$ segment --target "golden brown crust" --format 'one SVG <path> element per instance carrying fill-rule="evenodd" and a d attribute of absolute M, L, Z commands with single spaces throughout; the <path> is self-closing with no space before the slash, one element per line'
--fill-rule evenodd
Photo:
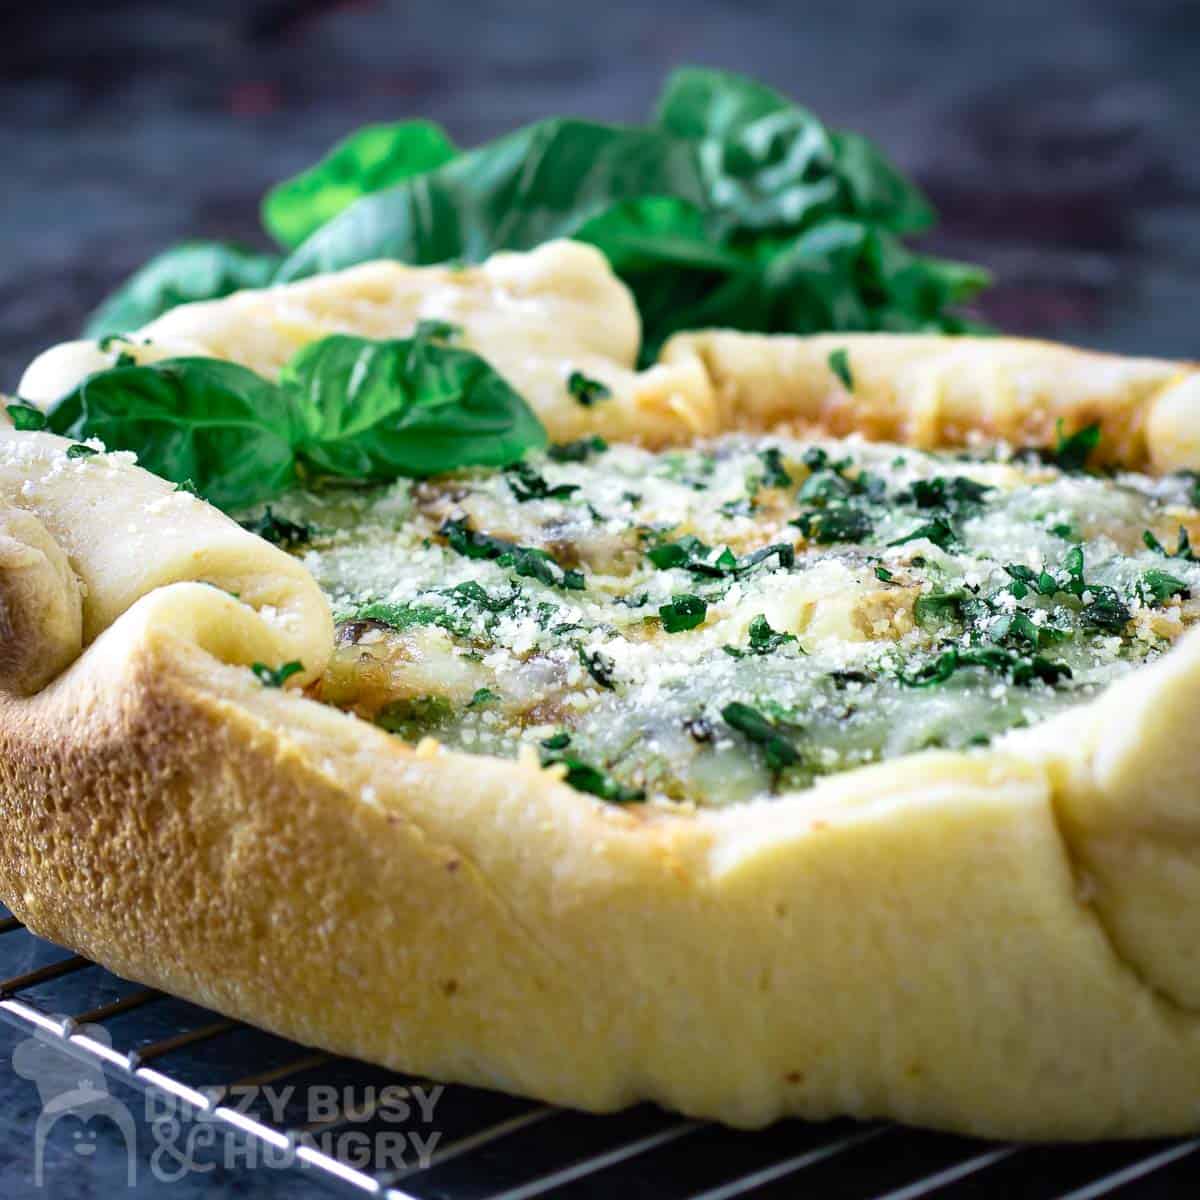
<path fill-rule="evenodd" d="M 752 1126 L 786 1114 L 884 1116 L 1004 1137 L 1100 1137 L 1183 1132 L 1200 1124 L 1200 758 L 1190 716 L 1200 700 L 1200 633 L 1091 703 L 981 755 L 925 753 L 823 780 L 808 792 L 693 816 L 607 806 L 562 784 L 553 769 L 410 747 L 351 716 L 257 682 L 244 665 L 300 657 L 315 670 L 329 651 L 328 613 L 312 581 L 295 561 L 113 455 L 67 464 L 58 438 L 0 431 L 0 633 L 0 894 L 31 927 L 119 971 L 310 1043 L 415 1071 L 604 1110 L 646 1097 L 691 1114 Z M 1163 399 L 1195 377 L 1175 365 L 1107 359 L 1038 344 L 907 339 L 759 339 L 711 333 L 673 343 L 710 390 L 709 428 L 790 420 L 925 443 L 966 436 L 965 424 L 1017 438 L 1043 436 L 1056 419 L 1101 418 L 1128 462 L 1200 466 L 1187 441 L 1156 442 Z M 833 343 L 849 345 L 858 410 L 817 374 Z M 119 521 L 100 504 L 120 493 Z"/>

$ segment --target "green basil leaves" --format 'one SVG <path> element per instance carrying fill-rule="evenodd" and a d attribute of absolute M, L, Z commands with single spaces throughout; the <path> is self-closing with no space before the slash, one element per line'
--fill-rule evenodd
<path fill-rule="evenodd" d="M 197 243 L 168 251 L 140 271 L 92 318 L 91 335 L 134 329 L 173 305 L 388 258 L 416 265 L 481 261 L 498 250 L 528 250 L 552 238 L 571 237 L 598 247 L 636 297 L 643 324 L 643 362 L 653 361 L 665 339 L 678 330 L 717 326 L 764 332 L 811 332 L 821 330 L 960 331 L 971 326 L 953 311 L 989 281 L 979 268 L 916 254 L 901 240 L 931 227 L 935 216 L 927 200 L 864 137 L 827 129 L 813 114 L 755 81 L 718 70 L 685 68 L 668 77 L 651 118 L 643 125 L 616 126 L 566 118 L 545 119 L 466 152 L 457 149 L 438 126 L 422 120 L 367 126 L 344 140 L 316 165 L 271 190 L 262 203 L 262 223 L 289 257 L 279 258 Z M 852 388 L 849 364 L 839 355 L 830 366 Z"/>
<path fill-rule="evenodd" d="M 190 479 L 200 494 L 222 509 L 235 509 L 277 496 L 295 480 L 296 459 L 290 405 L 283 390 L 240 365 L 215 359 L 192 357 L 166 360 L 145 366 L 118 366 L 89 376 L 48 412 L 48 429 L 77 441 L 95 436 L 110 450 L 134 450 L 145 468 L 177 484 Z"/>
<path fill-rule="evenodd" d="M 307 468 L 319 474 L 377 480 L 431 475 L 466 466 L 507 467 L 527 451 L 547 445 L 546 431 L 524 401 L 486 361 L 474 353 L 424 338 L 377 341 L 337 334 L 303 348 L 282 371 L 280 387 L 290 398 L 299 427 L 300 457 Z"/>
<path fill-rule="evenodd" d="M 118 366 L 89 376 L 47 414 L 50 430 L 80 440 L 96 436 L 110 449 L 134 449 L 144 467 L 178 484 L 190 480 L 201 495 L 228 511 L 272 499 L 297 481 L 298 472 L 372 481 L 435 474 L 468 466 L 508 466 L 547 441 L 543 427 L 522 399 L 485 361 L 473 353 L 421 337 L 384 341 L 336 335 L 304 347 L 287 363 L 277 385 L 236 364 L 208 358 L 179 358 L 143 365 Z"/>

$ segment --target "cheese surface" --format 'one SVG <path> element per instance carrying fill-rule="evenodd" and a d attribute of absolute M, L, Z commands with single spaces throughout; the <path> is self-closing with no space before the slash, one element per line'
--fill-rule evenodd
<path fill-rule="evenodd" d="M 980 746 L 1081 702 L 1166 649 L 1200 614 L 1200 568 L 1189 546 L 1200 525 L 1194 476 L 1092 476 L 994 450 L 977 454 L 928 453 L 855 439 L 824 441 L 738 434 L 659 452 L 592 439 L 552 449 L 509 471 L 469 472 L 371 490 L 331 486 L 296 493 L 243 519 L 302 558 L 332 602 L 338 625 L 338 648 L 312 693 L 412 741 L 427 737 L 469 752 L 513 757 L 527 744 L 546 763 L 563 763 L 572 785 L 611 801 L 722 805 L 805 786 L 818 776 L 920 750 Z"/>

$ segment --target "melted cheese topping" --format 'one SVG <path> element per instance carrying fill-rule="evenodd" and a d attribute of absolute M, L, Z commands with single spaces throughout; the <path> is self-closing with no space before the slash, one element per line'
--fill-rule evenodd
<path fill-rule="evenodd" d="M 309 527 L 310 540 L 294 549 L 331 599 L 339 625 L 338 649 L 313 693 L 414 741 L 428 735 L 462 750 L 510 757 L 529 744 L 547 761 L 566 762 L 569 782 L 609 799 L 724 804 L 802 786 L 819 775 L 927 748 L 983 745 L 1005 731 L 1043 720 L 1162 653 L 1200 613 L 1200 568 L 1179 540 L 1181 528 L 1200 539 L 1194 477 L 1093 477 L 995 453 L 989 457 L 923 453 L 889 445 L 730 435 L 675 452 L 583 444 L 534 458 L 517 471 L 466 473 L 369 491 L 338 486 L 289 496 L 273 513 Z"/>

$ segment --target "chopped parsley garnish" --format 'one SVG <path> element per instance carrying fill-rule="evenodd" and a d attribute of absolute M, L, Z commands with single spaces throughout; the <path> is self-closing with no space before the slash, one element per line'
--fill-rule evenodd
<path fill-rule="evenodd" d="M 14 403 L 6 405 L 6 411 L 17 431 L 39 431 L 45 429 L 47 422 L 47 417 L 41 410 L 26 402 L 19 400 Z"/>
<path fill-rule="evenodd" d="M 593 680 L 600 687 L 607 690 L 613 690 L 615 686 L 614 680 L 616 665 L 612 658 L 598 651 L 589 653 L 581 646 L 578 652 L 579 660 Z"/>
<path fill-rule="evenodd" d="M 666 632 L 671 633 L 683 632 L 695 628 L 703 623 L 707 614 L 707 602 L 694 594 L 683 593 L 674 596 L 672 600 L 659 608 L 659 615 Z"/>
<path fill-rule="evenodd" d="M 914 503 L 920 509 L 936 508 L 954 512 L 969 512 L 982 506 L 986 501 L 986 494 L 995 490 L 992 486 L 983 484 L 964 476 L 945 477 L 937 476 L 928 479 L 916 480 L 903 492 L 897 496 L 897 501 Z"/>
<path fill-rule="evenodd" d="M 959 543 L 959 538 L 952 526 L 945 520 L 939 517 L 920 525 L 909 533 L 888 543 L 889 546 L 897 546 L 918 540 L 926 539 L 943 550 L 948 550 Z"/>
<path fill-rule="evenodd" d="M 520 502 L 526 502 L 531 500 L 566 499 L 581 489 L 577 484 L 569 484 L 549 485 L 542 475 L 526 463 L 518 462 L 507 470 L 506 475 L 508 484 L 515 498 Z"/>
<path fill-rule="evenodd" d="M 780 568 L 791 568 L 795 561 L 795 549 L 790 543 L 773 543 L 739 558 L 726 546 L 714 557 L 712 548 L 693 535 L 686 535 L 676 541 L 661 543 L 647 551 L 647 556 L 658 569 L 684 568 L 697 575 L 717 579 L 739 575 L 776 556 Z"/>
<path fill-rule="evenodd" d="M 1091 598 L 1080 611 L 1081 621 L 1087 626 L 1113 633 L 1121 632 L 1132 617 L 1132 613 L 1115 589 L 1101 585 L 1091 585 L 1088 590 Z"/>
<path fill-rule="evenodd" d="M 272 668 L 261 662 L 256 662 L 251 665 L 251 670 L 256 677 L 265 687 L 274 688 L 282 688 L 287 681 L 294 675 L 303 671 L 303 663 L 294 660 L 285 663 L 277 668 Z"/>
<path fill-rule="evenodd" d="M 433 341 L 445 341 L 452 340 L 462 334 L 463 330 L 460 325 L 445 320 L 433 319 L 424 319 L 417 322 L 413 332 L 413 337 Z"/>
<path fill-rule="evenodd" d="M 764 487 L 789 487 L 792 483 L 792 479 L 783 464 L 783 458 L 781 450 L 776 447 L 769 447 L 761 452 L 759 456 L 763 464 L 764 470 L 761 482 Z"/>
<path fill-rule="evenodd" d="M 837 504 L 825 509 L 807 512 L 789 522 L 799 528 L 806 538 L 819 544 L 829 544 L 843 542 L 863 542 L 872 535 L 874 527 L 872 519 L 869 514 L 860 508 L 849 504 Z"/>
<path fill-rule="evenodd" d="M 848 350 L 843 346 L 830 352 L 827 361 L 830 370 L 842 383 L 848 391 L 854 392 L 854 380 L 850 364 Z"/>
<path fill-rule="evenodd" d="M 932 619 L 961 618 L 963 602 L 969 599 L 969 593 L 960 589 L 948 592 L 936 590 L 919 595 L 914 602 L 914 615 L 918 622 L 924 623 Z"/>
<path fill-rule="evenodd" d="M 789 737 L 757 709 L 740 702 L 731 702 L 722 709 L 721 716 L 726 723 L 762 749 L 768 767 L 776 772 L 800 762 L 800 754 Z"/>
<path fill-rule="evenodd" d="M 597 403 L 611 397 L 611 389 L 603 382 L 589 377 L 577 370 L 573 370 L 568 377 L 567 386 L 569 394 L 577 400 L 583 407 L 592 407 Z"/>
<path fill-rule="evenodd" d="M 890 570 L 882 566 L 876 566 L 874 570 L 874 574 L 879 581 L 887 583 L 893 581 L 894 577 L 894 573 Z"/>
<path fill-rule="evenodd" d="M 603 770 L 565 752 L 570 745 L 571 737 L 564 730 L 541 742 L 540 760 L 543 767 L 560 764 L 567 766 L 565 782 L 575 790 L 594 795 L 607 802 L 618 804 L 638 803 L 645 799 L 645 790 L 624 785 Z"/>
<path fill-rule="evenodd" d="M 1190 542 L 1190 538 L 1187 528 L 1180 524 L 1178 531 L 1176 548 L 1174 552 L 1168 552 L 1156 536 L 1149 530 L 1143 531 L 1143 541 L 1147 548 L 1166 557 L 1171 557 L 1188 562 L 1200 562 L 1200 558 L 1195 555 Z"/>
<path fill-rule="evenodd" d="M 592 455 L 605 452 L 608 448 L 608 443 L 599 434 L 572 441 L 551 445 L 547 450 L 547 456 L 554 461 L 562 463 L 583 463 Z"/>
<path fill-rule="evenodd" d="M 744 657 L 749 654 L 756 655 L 764 655 L 772 653 L 781 646 L 790 643 L 796 643 L 797 639 L 793 634 L 774 631 L 763 614 L 759 614 L 751 622 L 748 629 L 749 645 L 747 651 L 728 645 L 723 647 L 725 652 L 734 657 Z"/>
<path fill-rule="evenodd" d="M 99 452 L 94 448 L 81 443 L 76 443 L 68 447 L 66 451 L 66 457 L 71 460 L 84 459 L 96 456 Z"/>
<path fill-rule="evenodd" d="M 1143 574 L 1137 584 L 1138 593 L 1144 603 L 1150 606 L 1160 606 L 1176 596 L 1182 599 L 1190 599 L 1191 592 L 1186 582 L 1165 571 L 1152 569 Z"/>
<path fill-rule="evenodd" d="M 374 718 L 376 725 L 409 741 L 419 740 L 424 734 L 450 721 L 454 714 L 454 707 L 446 697 L 431 695 L 395 699 L 382 707 Z"/>
<path fill-rule="evenodd" d="M 1101 427 L 1099 423 L 1088 424 L 1070 435 L 1064 435 L 1064 421 L 1060 418 L 1056 425 L 1056 443 L 1054 449 L 1045 456 L 1064 472 L 1075 473 L 1083 471 L 1092 452 L 1099 446 L 1101 438 Z"/>
<path fill-rule="evenodd" d="M 290 548 L 306 544 L 312 540 L 315 531 L 311 525 L 292 521 L 276 514 L 268 505 L 261 516 L 252 520 L 240 522 L 243 528 L 276 545 L 285 548 Z"/>
<path fill-rule="evenodd" d="M 477 709 L 500 699 L 500 694 L 487 687 L 480 687 L 475 691 L 470 700 L 466 705 L 467 709 Z"/>
<path fill-rule="evenodd" d="M 874 520 L 867 507 L 886 498 L 886 482 L 863 469 L 852 475 L 846 472 L 854 465 L 851 459 L 831 460 L 826 452 L 818 447 L 810 447 L 801 459 L 811 472 L 797 494 L 798 501 L 815 506 L 789 522 L 799 528 L 809 540 L 821 544 L 866 541 L 874 532 Z"/>
<path fill-rule="evenodd" d="M 500 566 L 511 568 L 517 576 L 535 579 L 549 586 L 570 590 L 585 590 L 585 577 L 580 571 L 562 568 L 548 553 L 540 549 L 527 547 L 471 529 L 465 519 L 448 519 L 438 530 L 455 552 L 467 558 L 497 561 Z"/>
<path fill-rule="evenodd" d="M 1037 680 L 1052 686 L 1062 679 L 1072 678 L 1070 668 L 1064 664 L 1053 662 L 1039 655 L 1026 657 L 1014 654 L 997 647 L 964 650 L 952 647 L 945 650 L 911 674 L 902 671 L 897 674 L 900 681 L 909 687 L 922 688 L 943 683 L 961 669 L 976 667 L 1005 676 L 1016 686 L 1026 686 Z"/>

